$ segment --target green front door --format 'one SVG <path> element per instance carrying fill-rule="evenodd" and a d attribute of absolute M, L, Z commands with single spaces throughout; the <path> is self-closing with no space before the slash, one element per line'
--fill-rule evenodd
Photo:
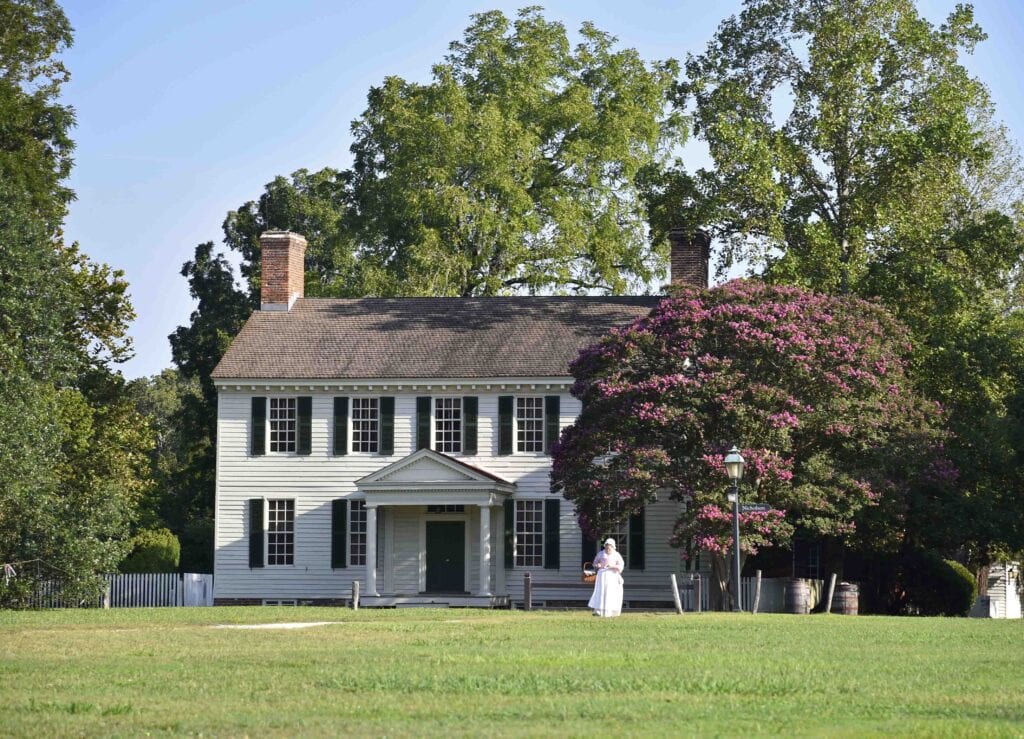
<path fill-rule="evenodd" d="M 427 521 L 426 526 L 426 591 L 436 593 L 465 593 L 465 523 L 461 521 Z"/>

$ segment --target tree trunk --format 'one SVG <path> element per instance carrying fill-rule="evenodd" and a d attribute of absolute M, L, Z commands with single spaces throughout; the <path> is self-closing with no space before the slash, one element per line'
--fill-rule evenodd
<path fill-rule="evenodd" d="M 731 573 L 732 557 L 731 552 L 727 555 L 717 554 L 710 554 L 712 571 L 710 581 L 711 585 L 709 595 L 709 606 L 711 610 L 725 611 L 733 609 L 733 595 L 731 591 Z M 747 555 L 741 551 L 740 567 L 742 571 Z"/>
<path fill-rule="evenodd" d="M 728 589 L 729 579 L 729 563 L 724 555 L 716 554 L 711 554 L 711 566 L 712 574 L 710 579 L 709 606 L 712 611 L 724 611 L 729 609 L 730 602 Z"/>

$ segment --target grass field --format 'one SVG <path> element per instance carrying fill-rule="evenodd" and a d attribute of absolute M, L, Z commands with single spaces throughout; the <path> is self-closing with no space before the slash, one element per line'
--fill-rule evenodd
<path fill-rule="evenodd" d="M 0 613 L 0 735 L 137 735 L 145 732 L 220 735 L 622 735 L 833 735 L 1024 736 L 1024 626 L 1021 622 L 866 617 L 706 614 L 702 615 L 628 614 L 616 620 L 594 619 L 584 612 L 525 613 L 458 610 L 358 611 L 305 608 L 210 608 Z M 303 630 L 243 630 L 210 628 L 216 624 L 253 624 L 286 621 L 343 621 Z"/>

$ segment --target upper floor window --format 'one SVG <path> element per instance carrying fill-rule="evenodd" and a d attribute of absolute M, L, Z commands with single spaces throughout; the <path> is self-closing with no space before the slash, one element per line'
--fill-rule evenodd
<path fill-rule="evenodd" d="M 516 401 L 517 452 L 542 453 L 544 449 L 544 397 L 518 397 Z"/>
<path fill-rule="evenodd" d="M 295 528 L 295 500 L 267 500 L 267 565 L 294 565 Z"/>
<path fill-rule="evenodd" d="M 297 424 L 297 398 L 269 398 L 269 414 L 270 452 L 296 452 Z"/>
<path fill-rule="evenodd" d="M 379 398 L 371 398 L 353 397 L 352 402 L 352 452 L 378 453 L 379 447 L 380 415 Z"/>
<path fill-rule="evenodd" d="M 435 398 L 435 412 L 434 416 L 435 430 L 435 450 L 444 453 L 462 453 L 463 418 L 461 397 L 447 398 Z"/>

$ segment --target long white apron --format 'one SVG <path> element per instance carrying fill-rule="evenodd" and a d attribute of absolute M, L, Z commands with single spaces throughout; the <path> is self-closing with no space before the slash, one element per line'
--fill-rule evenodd
<path fill-rule="evenodd" d="M 600 569 L 597 574 L 594 591 L 588 605 L 598 615 L 605 617 L 615 617 L 621 614 L 623 598 L 623 581 L 620 573 L 607 569 Z"/>

